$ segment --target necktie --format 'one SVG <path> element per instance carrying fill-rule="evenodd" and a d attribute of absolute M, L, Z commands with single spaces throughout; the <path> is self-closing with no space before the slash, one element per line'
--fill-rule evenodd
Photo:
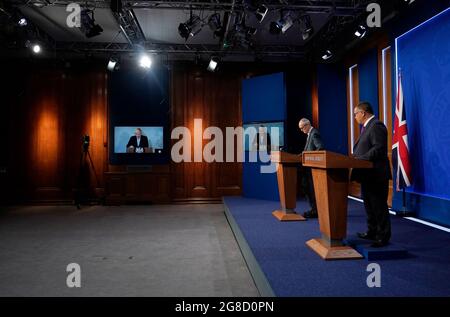
<path fill-rule="evenodd" d="M 310 134 L 308 134 L 304 149 L 306 151 L 308 147 L 309 137 L 310 139 Z"/>
<path fill-rule="evenodd" d="M 365 126 L 363 125 L 361 129 L 360 134 L 363 134 L 365 130 Z"/>

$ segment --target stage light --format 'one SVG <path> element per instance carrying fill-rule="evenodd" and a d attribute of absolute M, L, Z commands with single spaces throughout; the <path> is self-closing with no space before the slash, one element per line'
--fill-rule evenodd
<path fill-rule="evenodd" d="M 26 19 L 24 18 L 20 18 L 18 21 L 18 25 L 24 27 L 22 26 L 27 26 L 28 23 Z"/>
<path fill-rule="evenodd" d="M 200 17 L 196 15 L 192 15 L 189 20 L 184 23 L 180 23 L 178 29 L 178 31 L 181 37 L 183 37 L 186 41 L 190 36 L 194 36 L 200 32 L 203 26 Z"/>
<path fill-rule="evenodd" d="M 231 38 L 235 45 L 237 45 L 245 49 L 248 49 L 254 46 L 251 40 L 251 35 L 255 34 L 257 30 L 256 29 L 251 27 L 248 27 L 243 23 L 239 24 L 236 24 L 232 33 L 232 38 Z"/>
<path fill-rule="evenodd" d="M 95 23 L 94 15 L 94 11 L 87 9 L 83 9 L 81 12 L 81 26 L 80 30 L 84 33 L 87 38 L 90 38 L 98 35 L 102 33 L 103 31 L 102 27 L 99 25 Z"/>
<path fill-rule="evenodd" d="M 221 28 L 222 27 L 220 19 L 220 15 L 219 13 L 215 13 L 211 15 L 208 20 L 208 24 L 210 28 L 212 31 L 216 31 L 216 30 Z"/>
<path fill-rule="evenodd" d="M 326 50 L 326 52 L 322 55 L 322 59 L 325 60 L 326 60 L 330 59 L 333 55 L 331 51 L 330 50 Z"/>
<path fill-rule="evenodd" d="M 149 56 L 144 54 L 143 56 L 142 54 L 139 60 L 139 66 L 143 68 L 149 69 L 151 67 L 152 63 L 152 61 Z"/>
<path fill-rule="evenodd" d="M 257 29 L 252 27 L 246 27 L 247 34 L 251 35 L 255 35 L 257 33 Z"/>
<path fill-rule="evenodd" d="M 313 33 L 314 31 L 312 24 L 311 19 L 309 15 L 305 15 L 304 17 L 300 18 L 301 24 L 301 30 L 302 38 L 304 41 L 308 39 Z"/>
<path fill-rule="evenodd" d="M 208 20 L 208 24 L 210 28 L 214 33 L 214 36 L 220 37 L 224 34 L 224 30 L 222 26 L 220 14 L 218 13 L 214 13 L 214 14 L 210 16 Z"/>
<path fill-rule="evenodd" d="M 270 27 L 270 33 L 276 35 L 281 33 L 285 33 L 293 24 L 293 20 L 290 12 L 286 12 L 288 13 L 283 14 L 281 18 L 276 22 L 271 22 Z"/>
<path fill-rule="evenodd" d="M 115 69 L 118 62 L 118 59 L 114 57 L 111 57 L 108 62 L 107 66 L 107 70 L 112 72 Z"/>
<path fill-rule="evenodd" d="M 302 39 L 305 41 L 310 37 L 312 33 L 312 29 L 307 29 L 309 30 L 303 30 L 302 33 Z"/>
<path fill-rule="evenodd" d="M 262 3 L 260 3 L 264 1 L 258 0 L 244 0 L 243 3 L 245 10 L 252 11 L 250 12 L 254 13 L 257 20 L 260 24 L 263 21 L 268 11 L 268 8 L 266 4 Z"/>
<path fill-rule="evenodd" d="M 41 8 L 47 5 L 47 3 L 39 1 L 36 1 L 32 3 L 35 7 Z"/>
<path fill-rule="evenodd" d="M 32 48 L 33 53 L 38 54 L 41 52 L 41 48 L 39 44 L 34 44 L 33 43 Z"/>
<path fill-rule="evenodd" d="M 367 30 L 366 29 L 363 25 L 359 25 L 357 29 L 354 34 L 355 34 L 355 36 L 359 38 L 363 38 L 366 34 Z"/>
<path fill-rule="evenodd" d="M 257 9 L 255 14 L 258 21 L 260 24 L 263 21 L 268 11 L 268 7 L 264 4 L 260 4 Z"/>
<path fill-rule="evenodd" d="M 38 54 L 41 53 L 42 49 L 42 48 L 39 44 L 35 42 L 30 42 L 32 41 L 28 40 L 25 43 L 25 47 L 30 49 L 34 54 Z"/>
<path fill-rule="evenodd" d="M 213 72 L 217 69 L 218 63 L 218 58 L 216 57 L 211 57 L 209 64 L 207 68 L 207 70 Z"/>

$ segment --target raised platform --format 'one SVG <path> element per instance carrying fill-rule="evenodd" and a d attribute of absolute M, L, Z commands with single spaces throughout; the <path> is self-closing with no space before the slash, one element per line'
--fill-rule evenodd
<path fill-rule="evenodd" d="M 389 296 L 450 296 L 450 272 L 448 264 L 450 263 L 450 234 L 403 218 L 391 217 L 392 233 L 391 245 L 381 249 L 367 250 L 368 245 L 360 244 L 364 248 L 357 250 L 364 255 L 366 247 L 368 259 L 340 261 L 325 261 L 307 246 L 306 242 L 321 235 L 317 219 L 308 219 L 308 221 L 292 221 L 282 222 L 275 218 L 271 213 L 279 207 L 279 202 L 237 197 L 224 197 L 223 201 L 225 206 L 227 218 L 234 233 L 253 278 L 262 296 L 293 296 L 298 297 L 319 296 Z M 348 224 L 347 229 L 350 239 L 358 232 L 366 231 L 366 216 L 362 203 L 348 200 Z M 368 266 L 374 259 L 381 269 L 381 287 L 367 287 Z M 308 206 L 305 201 L 297 201 L 298 210 L 306 210 Z M 408 251 L 404 258 L 404 250 Z"/>
<path fill-rule="evenodd" d="M 390 243 L 386 246 L 381 248 L 377 248 L 371 247 L 372 242 L 367 240 L 361 239 L 356 236 L 352 235 L 345 239 L 344 243 L 356 249 L 360 253 L 369 261 L 378 260 L 403 259 L 408 258 L 408 250 L 405 248 L 395 243 Z"/>

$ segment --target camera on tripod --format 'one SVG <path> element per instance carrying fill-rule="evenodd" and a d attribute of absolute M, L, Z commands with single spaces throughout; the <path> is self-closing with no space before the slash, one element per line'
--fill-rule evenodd
<path fill-rule="evenodd" d="M 89 148 L 90 142 L 90 136 L 88 135 L 84 135 L 82 139 L 82 147 L 84 152 L 87 152 Z"/>

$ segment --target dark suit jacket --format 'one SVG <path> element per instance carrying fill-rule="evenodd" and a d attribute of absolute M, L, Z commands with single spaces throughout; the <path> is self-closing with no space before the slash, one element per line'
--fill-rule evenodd
<path fill-rule="evenodd" d="M 307 140 L 304 149 L 304 151 L 317 151 L 324 150 L 324 145 L 321 139 L 321 138 L 320 134 L 318 130 L 314 128 L 313 127 L 308 138 L 307 136 Z"/>
<path fill-rule="evenodd" d="M 353 148 L 353 154 L 355 158 L 366 160 L 373 162 L 374 169 L 353 169 L 352 172 L 351 179 L 358 182 L 375 181 L 384 181 L 392 178 L 387 152 L 387 130 L 384 124 L 375 118 L 372 118 L 366 126 L 364 133 L 360 135 Z"/>
<path fill-rule="evenodd" d="M 257 133 L 256 136 L 253 141 L 252 145 L 252 149 L 257 149 L 255 150 L 260 151 L 260 133 Z M 271 150 L 271 138 L 269 133 L 266 133 L 266 137 L 267 139 L 264 145 L 266 145 L 266 152 L 270 154 Z"/>
<path fill-rule="evenodd" d="M 144 147 L 149 147 L 149 144 L 147 136 L 141 135 L 139 147 L 146 148 Z M 137 137 L 135 136 L 130 137 L 130 138 L 126 147 L 134 146 L 135 150 L 136 150 L 137 146 L 138 148 L 137 141 Z"/>

